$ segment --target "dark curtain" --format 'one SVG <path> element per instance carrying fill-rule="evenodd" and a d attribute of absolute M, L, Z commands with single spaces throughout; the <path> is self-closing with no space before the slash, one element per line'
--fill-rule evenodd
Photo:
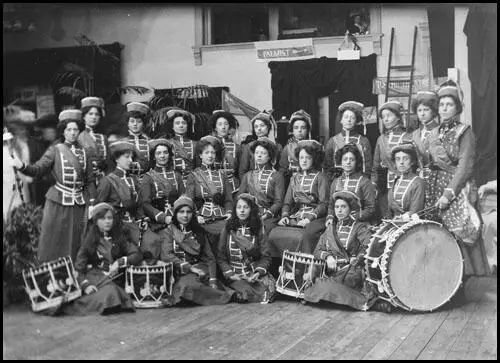
<path fill-rule="evenodd" d="M 496 4 L 475 4 L 470 7 L 464 28 L 464 32 L 467 36 L 468 54 L 468 73 L 472 90 L 472 127 L 477 139 L 475 176 L 478 186 L 497 178 L 497 58 L 497 11 Z"/>
<path fill-rule="evenodd" d="M 448 68 L 454 68 L 454 4 L 432 4 L 427 6 L 427 12 L 429 25 L 430 41 L 432 57 L 432 65 L 434 77 L 446 77 Z"/>
<path fill-rule="evenodd" d="M 345 101 L 352 100 L 361 102 L 366 106 L 377 106 L 377 96 L 372 94 L 372 82 L 376 75 L 376 54 L 372 54 L 357 61 L 340 61 L 335 58 L 324 57 L 316 59 L 280 62 L 268 62 L 272 77 L 271 81 L 274 115 L 277 120 L 284 116 L 289 118 L 292 113 L 300 109 L 307 111 L 311 116 L 313 121 L 311 134 L 314 139 L 318 139 L 319 132 L 318 118 L 319 120 L 318 98 L 330 96 L 330 136 L 335 133 L 335 122 L 338 105 Z M 368 131 L 375 134 L 372 138 L 377 139 L 378 128 L 376 125 L 371 125 Z M 279 138 L 280 143 L 285 144 L 287 139 Z"/>

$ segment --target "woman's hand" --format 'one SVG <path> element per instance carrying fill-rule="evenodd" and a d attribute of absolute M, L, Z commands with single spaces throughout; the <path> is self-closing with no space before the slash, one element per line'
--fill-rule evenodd
<path fill-rule="evenodd" d="M 304 228 L 308 226 L 307 225 L 312 221 L 310 219 L 306 218 L 301 220 L 296 224 L 299 226 Z"/>
<path fill-rule="evenodd" d="M 90 285 L 85 288 L 84 293 L 87 295 L 89 295 L 93 293 L 97 292 L 97 287 L 93 285 Z"/>
<path fill-rule="evenodd" d="M 205 220 L 204 217 L 200 216 L 197 216 L 198 223 L 201 225 L 205 224 Z"/>
<path fill-rule="evenodd" d="M 225 220 L 229 220 L 231 218 L 232 214 L 230 213 L 226 213 L 225 218 Z"/>
<path fill-rule="evenodd" d="M 211 281 L 210 280 L 209 285 L 212 289 L 216 289 L 217 290 L 218 288 L 217 281 Z"/>
<path fill-rule="evenodd" d="M 237 281 L 241 280 L 240 276 L 239 276 L 235 274 L 234 274 L 230 276 L 229 275 L 229 279 L 233 281 Z"/>
<path fill-rule="evenodd" d="M 282 217 L 278 223 L 278 225 L 283 226 L 287 226 L 289 223 L 290 222 L 288 217 L 283 217 L 283 219 Z"/>
<path fill-rule="evenodd" d="M 410 220 L 410 214 L 407 212 L 405 213 L 400 216 L 400 219 L 404 222 L 409 222 Z"/>
<path fill-rule="evenodd" d="M 447 209 L 449 206 L 450 201 L 445 196 L 441 196 L 438 200 L 436 204 L 436 206 L 440 209 Z"/>
<path fill-rule="evenodd" d="M 116 261 L 112 262 L 114 263 L 110 266 L 109 273 L 110 277 L 114 275 L 118 272 L 119 266 L 117 259 Z"/>
<path fill-rule="evenodd" d="M 265 213 L 261 216 L 261 220 L 262 222 L 266 220 L 267 218 L 268 220 L 268 215 L 269 214 Z"/>
<path fill-rule="evenodd" d="M 327 219 L 325 223 L 325 227 L 329 227 L 328 226 L 333 224 L 333 218 L 328 218 L 330 219 Z"/>
<path fill-rule="evenodd" d="M 258 280 L 259 276 L 260 276 L 258 272 L 255 273 L 250 277 L 246 280 L 250 283 L 252 283 Z"/>
<path fill-rule="evenodd" d="M 336 262 L 335 258 L 331 255 L 328 255 L 326 259 L 327 268 L 330 270 L 332 270 L 336 268 Z"/>
<path fill-rule="evenodd" d="M 350 261 L 350 265 L 355 266 L 357 265 L 359 261 L 357 257 L 351 257 L 349 263 Z"/>
<path fill-rule="evenodd" d="M 24 165 L 24 164 L 17 154 L 17 152 L 15 151 L 13 151 L 10 156 L 10 161 L 9 159 L 11 166 L 12 166 L 18 169 L 21 169 Z"/>
<path fill-rule="evenodd" d="M 204 271 L 196 267 L 192 266 L 191 266 L 190 270 L 191 272 L 196 274 L 201 278 L 205 276 L 206 275 Z"/>
<path fill-rule="evenodd" d="M 169 225 L 169 223 L 170 225 L 172 221 L 172 217 L 171 216 L 167 216 L 165 219 L 165 224 Z"/>

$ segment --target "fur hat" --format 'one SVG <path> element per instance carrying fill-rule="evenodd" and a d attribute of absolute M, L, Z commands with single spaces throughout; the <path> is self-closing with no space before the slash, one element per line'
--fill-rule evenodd
<path fill-rule="evenodd" d="M 174 214 L 176 213 L 178 209 L 184 206 L 189 206 L 194 212 L 195 208 L 195 205 L 192 199 L 186 195 L 182 195 L 174 202 L 173 206 L 173 210 Z"/>
<path fill-rule="evenodd" d="M 125 139 L 121 139 L 110 144 L 109 147 L 111 157 L 114 158 L 116 154 L 116 153 L 124 151 L 131 151 L 134 153 L 134 157 L 138 157 L 138 152 L 134 144 Z"/>
<path fill-rule="evenodd" d="M 441 87 L 438 91 L 438 96 L 439 98 L 443 97 L 448 96 L 454 97 L 456 100 L 461 101 L 460 92 L 460 91 L 457 86 L 448 85 Z"/>
<path fill-rule="evenodd" d="M 142 103 L 138 102 L 131 102 L 126 105 L 127 109 L 127 112 L 138 112 L 144 115 L 148 115 L 150 108 L 146 105 Z"/>
<path fill-rule="evenodd" d="M 437 102 L 438 98 L 438 96 L 436 92 L 430 91 L 418 91 L 416 95 L 416 101 L 419 102 L 426 100 L 433 101 Z"/>
<path fill-rule="evenodd" d="M 114 207 L 107 203 L 103 202 L 101 202 L 94 206 L 91 213 L 91 217 L 95 222 L 95 219 L 98 213 L 105 210 L 111 210 L 114 214 L 115 210 Z"/>
<path fill-rule="evenodd" d="M 332 197 L 335 203 L 337 199 L 342 199 L 346 201 L 349 204 L 351 211 L 356 211 L 361 208 L 361 203 L 359 197 L 354 193 L 350 191 L 346 190 L 342 190 L 333 193 Z"/>
<path fill-rule="evenodd" d="M 59 121 L 70 120 L 75 120 L 80 121 L 82 117 L 82 113 L 80 110 L 76 109 L 68 109 L 60 112 L 59 117 L 58 116 Z"/>
<path fill-rule="evenodd" d="M 86 97 L 81 100 L 81 108 L 88 107 L 95 107 L 100 108 L 103 118 L 105 115 L 105 104 L 103 99 L 99 97 Z"/>
<path fill-rule="evenodd" d="M 191 125 L 192 131 L 194 134 L 195 117 L 193 114 L 185 110 L 176 107 L 167 111 L 167 122 L 173 122 L 173 121 L 176 117 L 181 116 L 185 117 L 186 115 L 191 121 Z"/>
<path fill-rule="evenodd" d="M 258 113 L 251 119 L 252 129 L 256 120 L 261 120 L 269 123 L 270 127 L 269 132 L 273 131 L 274 137 L 276 140 L 277 129 L 277 125 L 272 115 L 272 111 L 265 111 L 265 110 Z"/>
<path fill-rule="evenodd" d="M 380 106 L 379 111 L 379 115 L 381 115 L 383 110 L 388 109 L 393 112 L 398 114 L 402 114 L 403 112 L 403 108 L 402 104 L 398 101 L 394 100 L 386 102 Z"/>
<path fill-rule="evenodd" d="M 212 130 L 215 130 L 216 123 L 218 119 L 222 117 L 226 119 L 229 123 L 229 127 L 233 129 L 237 129 L 239 126 L 239 124 L 236 118 L 232 113 L 222 110 L 215 110 L 210 117 L 208 122 L 211 126 Z"/>
<path fill-rule="evenodd" d="M 412 141 L 408 141 L 402 143 L 395 146 L 391 149 L 391 159 L 394 161 L 396 153 L 402 151 L 414 157 L 416 162 L 418 162 L 417 148 L 414 142 Z"/>
<path fill-rule="evenodd" d="M 342 112 L 347 109 L 350 108 L 362 113 L 363 111 L 364 106 L 362 103 L 354 101 L 346 101 L 339 105 L 338 110 L 340 112 Z"/>
<path fill-rule="evenodd" d="M 301 109 L 292 114 L 290 118 L 289 123 L 292 128 L 295 121 L 300 120 L 305 121 L 308 125 L 309 131 L 308 138 L 312 137 L 311 136 L 312 123 L 311 116 L 305 111 Z"/>
<path fill-rule="evenodd" d="M 309 146 L 314 148 L 321 149 L 323 148 L 323 145 L 319 142 L 315 140 L 309 139 L 311 140 L 303 140 L 299 141 L 297 147 L 302 147 Z"/>
<path fill-rule="evenodd" d="M 164 138 L 158 138 L 156 139 L 152 139 L 148 141 L 148 145 L 151 150 L 154 150 L 157 146 L 162 145 L 164 145 L 168 147 L 172 147 L 171 143 L 172 142 Z"/>

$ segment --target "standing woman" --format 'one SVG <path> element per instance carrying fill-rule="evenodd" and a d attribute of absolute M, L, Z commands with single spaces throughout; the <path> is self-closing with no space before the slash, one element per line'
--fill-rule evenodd
<path fill-rule="evenodd" d="M 325 149 L 325 158 L 324 169 L 327 174 L 330 182 L 341 173 L 341 165 L 336 162 L 336 153 L 345 145 L 351 143 L 355 144 L 359 149 L 362 158 L 361 171 L 369 177 L 372 167 L 372 149 L 367 137 L 360 134 L 355 128 L 362 123 L 364 124 L 363 112 L 364 104 L 353 101 L 348 101 L 343 103 L 338 107 L 337 120 L 342 126 L 342 131 L 331 138 L 327 143 Z"/>
<path fill-rule="evenodd" d="M 217 138 L 209 135 L 202 138 L 197 144 L 197 149 L 196 154 L 201 158 L 201 165 L 191 172 L 187 180 L 186 195 L 195 201 L 197 209 L 197 221 L 209 235 L 212 246 L 216 246 L 221 232 L 225 226 L 225 221 L 231 217 L 231 212 L 233 200 L 231 187 L 224 171 L 220 169 L 215 169 L 214 164 L 217 158 L 217 151 L 222 152 L 221 141 Z"/>
<path fill-rule="evenodd" d="M 86 212 L 86 205 L 90 205 L 89 213 L 96 201 L 95 179 L 92 170 L 91 162 L 83 148 L 78 144 L 77 137 L 81 130 L 81 110 L 63 110 L 59 115 L 59 123 L 57 127 L 58 135 L 58 141 L 48 149 L 38 162 L 32 165 L 25 165 L 16 154 L 12 160 L 14 166 L 27 176 L 40 176 L 51 172 L 56 182 L 48 191 L 46 195 L 46 202 L 44 207 L 40 239 L 38 249 L 38 259 L 40 263 L 53 260 L 63 256 L 70 255 L 74 261 L 81 244 L 88 216 Z"/>
<path fill-rule="evenodd" d="M 186 188 L 188 176 L 195 166 L 195 156 L 196 142 L 191 139 L 194 128 L 194 115 L 184 110 L 178 109 L 172 109 L 167 112 L 167 137 L 172 145 L 174 156 L 174 169 L 181 174 L 184 185 Z"/>
<path fill-rule="evenodd" d="M 147 105 L 137 102 L 131 102 L 127 104 L 127 112 L 126 116 L 128 128 L 128 136 L 124 139 L 135 145 L 137 152 L 137 160 L 133 163 L 131 171 L 134 174 L 140 177 L 149 169 L 149 158 L 150 154 L 148 145 L 149 137 L 143 133 L 149 118 L 150 109 Z"/>
<path fill-rule="evenodd" d="M 166 237 L 162 244 L 162 250 L 161 257 L 162 261 L 173 263 L 176 280 L 172 293 L 175 305 L 183 299 L 201 305 L 227 304 L 235 292 L 223 286 L 219 290 L 216 274 L 216 261 L 209 242 L 204 231 L 199 225 L 195 216 L 195 205 L 192 199 L 184 195 L 174 201 L 172 222 L 168 227 Z"/>
<path fill-rule="evenodd" d="M 411 217 L 424 209 L 425 197 L 425 183 L 424 179 L 418 176 L 416 172 L 418 165 L 417 152 L 413 142 L 407 142 L 394 147 L 392 151 L 392 159 L 396 166 L 398 175 L 388 196 L 388 201 L 389 211 L 391 218 L 401 218 L 405 221 L 409 221 Z"/>
<path fill-rule="evenodd" d="M 91 160 L 97 180 L 107 172 L 110 165 L 109 160 L 108 141 L 105 135 L 96 132 L 96 129 L 102 119 L 105 115 L 105 110 L 104 99 L 97 97 L 86 97 L 81 100 L 81 109 L 85 126 L 85 129 L 78 135 L 78 141 L 82 146 Z"/>
<path fill-rule="evenodd" d="M 301 109 L 292 114 L 289 121 L 289 133 L 292 133 L 292 137 L 288 141 L 282 152 L 279 164 L 281 172 L 288 182 L 290 178 L 295 172 L 299 171 L 298 161 L 295 155 L 295 150 L 298 145 L 298 142 L 302 140 L 311 139 L 311 116 L 305 111 Z"/>
<path fill-rule="evenodd" d="M 322 145 L 314 140 L 301 140 L 295 152 L 299 162 L 300 171 L 293 175 L 290 181 L 285 198 L 278 227 L 274 228 L 269 234 L 269 238 L 272 257 L 281 257 L 285 250 L 300 251 L 304 253 L 312 253 L 325 226 L 325 218 L 327 210 L 328 187 L 326 177 L 321 170 L 324 155 Z"/>
<path fill-rule="evenodd" d="M 333 194 L 335 208 L 335 222 L 322 234 L 314 252 L 314 257 L 326 261 L 326 278 L 316 279 L 315 283 L 304 291 L 304 301 L 316 303 L 322 300 L 351 307 L 356 309 L 365 311 L 372 306 L 377 310 L 391 312 L 392 308 L 390 304 L 382 300 L 377 301 L 376 295 L 372 290 L 364 288 L 363 268 L 364 264 L 364 256 L 371 237 L 367 224 L 356 220 L 353 216 L 355 211 L 359 209 L 359 200 L 354 193 L 347 191 L 340 191 Z"/>
<path fill-rule="evenodd" d="M 135 145 L 125 140 L 121 140 L 110 144 L 110 152 L 112 161 L 116 164 L 115 169 L 110 173 L 101 179 L 97 189 L 96 202 L 105 202 L 113 206 L 117 212 L 118 220 L 118 227 L 125 229 L 130 236 L 132 242 L 141 248 L 143 252 L 150 251 L 153 255 L 157 254 L 160 242 L 160 237 L 142 224 L 144 220 L 144 210 L 138 196 L 139 192 L 139 182 L 136 175 L 131 174 L 132 164 L 138 153 L 135 147 Z"/>
<path fill-rule="evenodd" d="M 436 183 L 436 171 L 431 161 L 430 154 L 430 140 L 437 138 L 439 125 L 438 106 L 438 97 L 437 93 L 430 91 L 421 91 L 417 93 L 414 103 L 412 106 L 413 113 L 417 114 L 420 127 L 412 132 L 412 138 L 417 148 L 421 170 L 419 176 L 425 180 L 425 209 L 435 205 L 439 196 L 437 196 L 434 187 Z M 430 211 L 426 213 L 427 219 L 436 219 L 436 213 Z"/>
<path fill-rule="evenodd" d="M 276 130 L 276 124 L 274 119 L 271 114 L 265 111 L 261 111 L 251 120 L 252 128 L 252 135 L 249 135 L 245 141 L 247 142 L 243 148 L 241 158 L 239 169 L 239 175 L 240 179 L 250 170 L 255 169 L 255 162 L 251 150 L 252 144 L 262 137 L 268 137 L 272 129 L 275 134 Z M 277 152 L 275 160 L 276 164 L 272 166 L 277 170 L 279 170 L 279 164 L 282 147 L 278 142 L 277 147 Z"/>
<path fill-rule="evenodd" d="M 220 237 L 217 256 L 217 260 L 229 287 L 239 292 L 241 301 L 248 302 L 272 302 L 274 298 L 276 281 L 268 272 L 271 261 L 267 239 L 263 230 L 259 214 L 259 209 L 254 196 L 243 192 L 237 197 L 232 216 L 228 221 Z"/>
<path fill-rule="evenodd" d="M 356 219 L 363 222 L 370 222 L 374 221 L 376 209 L 376 191 L 375 187 L 367 176 L 362 171 L 362 156 L 357 146 L 353 144 L 348 144 L 339 149 L 335 156 L 337 164 L 341 165 L 342 174 L 332 181 L 330 188 L 330 195 L 328 207 L 327 225 L 330 224 L 334 217 L 334 205 L 333 194 L 338 191 L 345 190 L 356 194 L 362 206 L 356 210 Z"/>
<path fill-rule="evenodd" d="M 118 226 L 116 213 L 113 207 L 106 203 L 98 203 L 92 211 L 93 225 L 89 230 L 79 251 L 75 264 L 75 269 L 78 273 L 78 280 L 84 295 L 71 303 L 64 308 L 64 313 L 71 315 L 86 315 L 94 313 L 105 314 L 123 311 L 135 312 L 131 298 L 113 277 L 118 275 L 119 270 L 131 265 L 138 265 L 142 259 L 141 254 L 136 246 L 132 243 Z"/>
<path fill-rule="evenodd" d="M 379 116 L 382 120 L 384 129 L 383 134 L 379 136 L 376 144 L 371 175 L 371 179 L 377 188 L 378 192 L 378 197 L 379 213 L 382 218 L 386 218 L 389 216 L 388 209 L 387 195 L 394 182 L 397 172 L 394 164 L 391 158 L 391 152 L 392 148 L 403 142 L 411 140 L 411 135 L 406 132 L 403 126 L 402 119 L 403 107 L 399 101 L 390 101 L 383 104 L 379 110 Z"/>
<path fill-rule="evenodd" d="M 259 215 L 263 224 L 266 237 L 272 229 L 276 227 L 281 210 L 285 193 L 285 181 L 282 173 L 278 172 L 272 167 L 274 158 L 276 157 L 277 150 L 276 145 L 273 141 L 266 137 L 262 137 L 252 144 L 251 150 L 256 166 L 255 170 L 250 170 L 243 176 L 239 191 L 239 193 L 246 193 L 250 194 L 256 198 L 256 202 L 259 208 Z"/>
<path fill-rule="evenodd" d="M 471 127 L 460 122 L 459 118 L 463 108 L 459 94 L 459 90 L 454 82 L 446 81 L 438 91 L 439 101 L 439 112 L 441 120 L 437 137 L 432 139 L 430 145 L 430 155 L 432 162 L 436 167 L 436 182 L 435 189 L 440 218 L 445 227 L 456 236 L 464 250 L 466 258 L 465 269 L 465 275 L 476 274 L 482 275 L 483 264 L 479 259 L 466 257 L 470 254 L 476 254 L 480 248 L 478 240 L 480 236 L 480 221 L 478 213 L 473 206 L 477 198 L 477 192 L 472 174 L 475 158 L 476 139 Z"/>
<path fill-rule="evenodd" d="M 139 200 L 142 205 L 145 216 L 151 220 L 149 226 L 153 232 L 164 235 L 166 226 L 170 224 L 173 216 L 172 206 L 174 202 L 185 190 L 180 173 L 173 169 L 173 153 L 171 144 L 167 139 L 160 139 L 149 140 L 150 157 L 153 167 L 147 172 L 144 175 L 140 182 L 139 196 Z"/>
<path fill-rule="evenodd" d="M 225 170 L 233 193 L 237 192 L 239 187 L 240 181 L 238 174 L 240 158 L 241 156 L 241 146 L 235 143 L 231 135 L 231 130 L 236 130 L 238 127 L 238 122 L 232 114 L 223 110 L 215 110 L 209 120 L 209 122 L 212 128 L 213 135 L 221 140 L 224 148 L 224 154 L 222 162 L 215 166 Z"/>

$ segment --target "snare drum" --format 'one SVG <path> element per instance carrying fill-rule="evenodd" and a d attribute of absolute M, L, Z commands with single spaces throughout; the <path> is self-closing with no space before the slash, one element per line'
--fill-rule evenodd
<path fill-rule="evenodd" d="M 315 259 L 313 255 L 296 252 L 291 252 L 287 250 L 283 252 L 282 263 L 281 267 L 279 269 L 279 276 L 276 285 L 276 289 L 279 293 L 299 298 L 303 298 L 305 289 L 311 285 L 316 279 L 322 275 L 326 263 L 322 260 Z"/>
<path fill-rule="evenodd" d="M 439 223 L 426 220 L 417 220 L 406 223 L 386 220 L 372 237 L 365 256 L 365 267 L 366 281 L 377 289 L 381 298 L 389 302 L 393 305 L 409 311 L 429 312 L 441 307 L 453 297 L 462 283 L 463 271 L 463 257 L 460 247 L 452 234 Z"/>
<path fill-rule="evenodd" d="M 173 270 L 173 264 L 172 262 L 150 266 L 131 266 L 127 267 L 126 272 L 125 291 L 130 294 L 133 299 L 134 306 L 138 308 L 157 308 L 166 306 L 164 299 L 171 295 L 174 281 Z"/>
<path fill-rule="evenodd" d="M 52 261 L 46 262 L 35 268 L 26 269 L 22 271 L 26 291 L 31 301 L 32 311 L 37 312 L 57 307 L 65 302 L 69 302 L 76 299 L 83 294 L 77 280 L 72 260 L 70 256 L 65 256 Z"/>

